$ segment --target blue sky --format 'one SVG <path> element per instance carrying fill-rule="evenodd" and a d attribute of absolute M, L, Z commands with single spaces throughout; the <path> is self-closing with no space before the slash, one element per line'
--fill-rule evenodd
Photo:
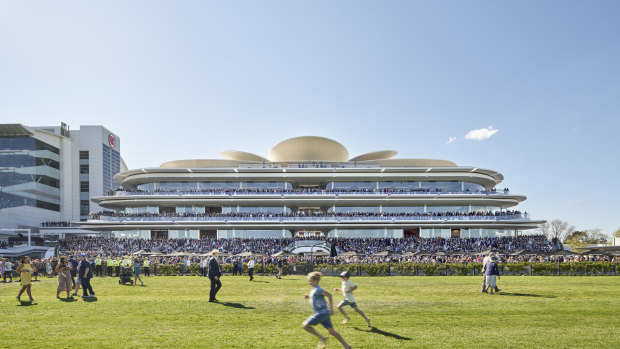
<path fill-rule="evenodd" d="M 0 122 L 33 125 L 104 125 L 121 136 L 123 156 L 130 168 L 152 167 L 173 159 L 219 158 L 219 151 L 230 149 L 252 152 L 265 156 L 277 142 L 294 136 L 315 135 L 334 139 L 345 145 L 353 156 L 376 150 L 392 149 L 399 152 L 398 157 L 447 159 L 462 165 L 498 170 L 506 176 L 500 186 L 529 197 L 521 207 L 537 219 L 564 219 L 579 229 L 601 228 L 608 235 L 620 227 L 619 145 L 617 139 L 620 129 L 620 1 L 530 1 L 508 2 L 484 1 L 239 1 L 235 2 L 195 1 L 16 2 L 0 0 Z M 465 139 L 469 130 L 497 130 L 485 140 Z"/>

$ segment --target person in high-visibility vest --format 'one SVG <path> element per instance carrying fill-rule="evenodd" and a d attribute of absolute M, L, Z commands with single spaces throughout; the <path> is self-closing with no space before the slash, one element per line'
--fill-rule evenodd
<path fill-rule="evenodd" d="M 102 268 L 102 260 L 100 256 L 96 256 L 98 257 L 95 260 L 95 276 L 103 277 Z"/>
<path fill-rule="evenodd" d="M 144 272 L 145 276 L 149 277 L 150 275 L 150 263 L 148 257 L 145 257 L 143 264 L 144 270 Z"/>
<path fill-rule="evenodd" d="M 118 258 L 114 260 L 114 265 L 116 278 L 120 276 L 120 259 Z"/>
<path fill-rule="evenodd" d="M 113 259 L 110 257 L 108 257 L 106 261 L 107 276 L 112 277 L 113 275 Z"/>

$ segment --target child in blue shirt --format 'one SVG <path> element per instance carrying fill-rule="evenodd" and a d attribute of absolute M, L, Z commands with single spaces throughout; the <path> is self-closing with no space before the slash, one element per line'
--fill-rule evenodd
<path fill-rule="evenodd" d="M 327 338 L 320 335 L 315 328 L 311 327 L 320 323 L 327 329 L 329 333 L 337 339 L 346 349 L 351 348 L 342 337 L 339 333 L 334 330 L 331 322 L 330 315 L 333 315 L 333 302 L 332 295 L 328 292 L 324 290 L 318 285 L 322 274 L 319 272 L 312 272 L 307 275 L 308 284 L 313 288 L 309 295 L 307 293 L 304 297 L 309 299 L 315 313 L 302 323 L 302 328 L 321 339 L 317 348 L 324 348 Z M 329 298 L 329 311 L 328 309 L 325 297 Z"/>

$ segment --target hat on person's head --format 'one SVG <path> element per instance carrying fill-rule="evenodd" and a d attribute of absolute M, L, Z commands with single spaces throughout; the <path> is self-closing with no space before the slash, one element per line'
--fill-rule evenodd
<path fill-rule="evenodd" d="M 340 277 L 344 277 L 348 278 L 350 277 L 350 273 L 347 271 L 345 271 L 341 273 L 340 276 Z"/>
<path fill-rule="evenodd" d="M 496 261 L 499 259 L 495 256 L 494 256 L 492 257 L 491 258 L 492 261 Z"/>
<path fill-rule="evenodd" d="M 222 252 L 218 250 L 220 249 L 214 249 L 209 253 L 214 254 L 219 254 Z"/>

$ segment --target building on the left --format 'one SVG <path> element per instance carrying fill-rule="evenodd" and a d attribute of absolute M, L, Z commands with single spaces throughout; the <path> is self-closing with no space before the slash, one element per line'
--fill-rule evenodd
<path fill-rule="evenodd" d="M 41 229 L 59 229 L 60 234 L 72 222 L 86 220 L 90 212 L 96 212 L 101 209 L 97 204 L 90 201 L 91 197 L 104 195 L 109 190 L 115 187 L 113 176 L 127 169 L 121 157 L 121 139 L 113 132 L 102 126 L 81 126 L 77 129 L 72 129 L 62 122 L 60 126 L 27 126 L 20 124 L 0 124 L 0 240 L 6 241 L 25 234 L 19 233 L 30 229 L 34 236 L 44 237 Z"/>

